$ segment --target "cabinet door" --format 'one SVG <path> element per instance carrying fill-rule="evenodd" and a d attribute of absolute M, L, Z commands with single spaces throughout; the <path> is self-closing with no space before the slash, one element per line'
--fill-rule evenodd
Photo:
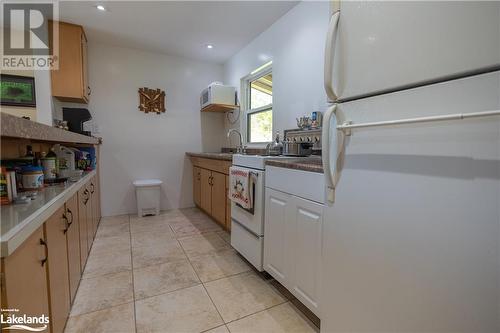
<path fill-rule="evenodd" d="M 68 227 L 68 223 L 63 217 L 66 208 L 62 207 L 45 222 L 45 228 L 47 244 L 48 260 L 48 275 L 50 295 L 51 322 L 52 332 L 57 333 L 63 332 L 64 326 L 69 313 L 70 307 L 69 281 L 68 276 L 68 261 L 66 241 L 66 232 Z"/>
<path fill-rule="evenodd" d="M 221 226 L 225 227 L 226 209 L 226 179 L 225 181 L 226 176 L 224 174 L 216 172 L 212 172 L 212 208 L 212 216 Z"/>
<path fill-rule="evenodd" d="M 89 248 L 88 241 L 87 221 L 86 212 L 86 201 L 88 197 L 85 186 L 78 191 L 78 215 L 80 235 L 80 266 L 83 273 L 86 262 L 88 255 Z"/>
<path fill-rule="evenodd" d="M 201 169 L 198 167 L 194 166 L 193 169 L 193 199 L 196 206 L 201 206 Z"/>
<path fill-rule="evenodd" d="M 82 78 L 82 87 L 83 91 L 82 94 L 85 100 L 89 101 L 90 95 L 90 89 L 88 81 L 88 77 L 87 56 L 87 39 L 82 29 L 80 33 L 81 48 L 82 64 L 81 62 Z"/>
<path fill-rule="evenodd" d="M 288 222 L 293 228 L 290 239 L 288 253 L 293 259 L 293 268 L 291 276 L 291 283 L 292 293 L 304 304 L 317 315 L 319 307 L 318 299 L 320 291 L 321 247 L 322 238 L 323 210 L 323 205 L 318 204 L 311 201 L 292 196 L 292 209 L 288 209 Z"/>
<path fill-rule="evenodd" d="M 86 211 L 86 215 L 87 233 L 88 251 L 90 251 L 93 242 L 95 231 L 93 223 L 92 206 L 91 196 L 90 189 L 90 183 L 91 182 L 87 183 L 85 187 L 87 191 L 87 195 L 88 199 L 87 198 L 85 207 Z"/>
<path fill-rule="evenodd" d="M 91 197 L 92 217 L 92 223 L 94 230 L 94 234 L 96 233 L 98 225 L 98 217 L 97 208 L 98 210 L 97 202 L 97 198 L 96 183 L 95 176 L 91 179 L 89 187 Z"/>
<path fill-rule="evenodd" d="M 201 202 L 200 207 L 209 214 L 211 214 L 212 200 L 212 194 L 211 192 L 212 188 L 211 183 L 212 180 L 211 171 L 210 171 L 206 169 L 200 169 L 200 176 L 201 174 L 200 180 L 201 184 L 200 187 L 201 191 L 201 195 L 200 202 Z"/>
<path fill-rule="evenodd" d="M 278 281 L 286 287 L 288 284 L 289 274 L 288 261 L 290 256 L 288 242 L 288 238 L 291 221 L 287 220 L 289 216 L 288 212 L 291 208 L 291 196 L 285 193 L 266 188 L 265 231 L 264 236 L 264 269 Z"/>
<path fill-rule="evenodd" d="M 38 316 L 44 315 L 49 317 L 49 305 L 46 268 L 48 262 L 42 261 L 47 255 L 44 245 L 42 245 L 45 240 L 43 233 L 43 226 L 41 226 L 10 255 L 2 259 L 3 265 L 2 269 L 4 276 L 4 281 L 1 292 L 2 297 L 1 308 L 15 308 L 20 310 L 19 315 Z"/>
<path fill-rule="evenodd" d="M 231 202 L 229 198 L 229 177 L 227 174 L 225 177 L 226 191 L 225 189 L 226 201 L 226 230 L 230 231 L 231 229 Z"/>
<path fill-rule="evenodd" d="M 81 273 L 80 239 L 79 221 L 78 216 L 78 197 L 75 193 L 66 203 L 66 208 L 65 215 L 68 220 L 69 225 L 66 233 L 66 237 L 68 253 L 69 287 L 70 285 L 70 299 L 72 304 L 80 281 Z"/>

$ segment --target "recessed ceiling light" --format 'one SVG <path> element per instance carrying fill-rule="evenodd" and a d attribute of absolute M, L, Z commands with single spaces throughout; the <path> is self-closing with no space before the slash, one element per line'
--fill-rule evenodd
<path fill-rule="evenodd" d="M 106 8 L 102 5 L 97 5 L 96 8 L 101 11 L 106 11 Z"/>
<path fill-rule="evenodd" d="M 206 47 L 208 49 L 213 49 L 214 46 L 211 44 L 207 44 Z"/>

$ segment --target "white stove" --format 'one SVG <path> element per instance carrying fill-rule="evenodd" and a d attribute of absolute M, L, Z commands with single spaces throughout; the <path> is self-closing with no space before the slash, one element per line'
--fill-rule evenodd
<path fill-rule="evenodd" d="M 231 201 L 231 245 L 243 256 L 260 271 L 263 271 L 263 255 L 264 233 L 265 178 L 265 161 L 271 159 L 289 159 L 297 157 L 283 156 L 271 156 L 251 155 L 233 154 L 233 165 L 251 171 L 254 180 L 252 184 L 253 198 L 253 208 L 249 210 L 243 208 Z"/>

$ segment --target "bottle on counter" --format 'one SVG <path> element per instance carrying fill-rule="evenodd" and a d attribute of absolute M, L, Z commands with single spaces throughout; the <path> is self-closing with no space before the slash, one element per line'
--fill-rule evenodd
<path fill-rule="evenodd" d="M 43 171 L 45 181 L 46 180 L 52 180 L 57 178 L 57 158 L 54 152 L 51 150 L 47 155 L 44 151 L 40 160 Z"/>

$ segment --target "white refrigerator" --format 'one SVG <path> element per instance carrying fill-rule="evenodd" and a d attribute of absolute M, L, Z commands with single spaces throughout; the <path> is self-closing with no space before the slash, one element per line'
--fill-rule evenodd
<path fill-rule="evenodd" d="M 325 91 L 334 104 L 324 119 L 323 148 L 326 194 L 329 200 L 325 211 L 322 244 L 321 332 L 500 332 L 500 117 L 491 117 L 355 129 L 346 137 L 335 126 L 347 122 L 355 124 L 411 118 L 500 110 L 500 2 L 347 2 L 334 2 L 325 53 Z"/>

